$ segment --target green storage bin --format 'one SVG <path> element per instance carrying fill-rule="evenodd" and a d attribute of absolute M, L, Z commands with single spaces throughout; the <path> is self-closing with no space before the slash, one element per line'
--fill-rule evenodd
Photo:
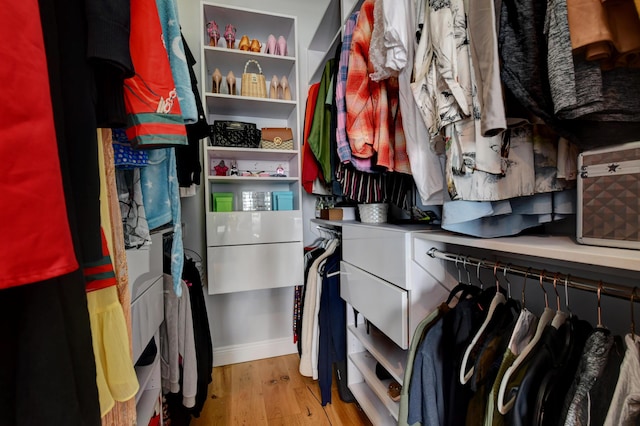
<path fill-rule="evenodd" d="M 233 211 L 233 200 L 234 196 L 233 193 L 222 192 L 212 194 L 213 200 L 213 211 L 218 212 L 229 212 Z"/>

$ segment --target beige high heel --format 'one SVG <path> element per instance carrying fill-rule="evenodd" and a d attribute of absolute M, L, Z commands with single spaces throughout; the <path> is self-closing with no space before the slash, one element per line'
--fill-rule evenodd
<path fill-rule="evenodd" d="M 289 86 L 288 79 L 284 75 L 280 81 L 280 85 L 282 92 L 280 99 L 287 100 L 292 100 L 291 91 Z"/>
<path fill-rule="evenodd" d="M 269 95 L 270 99 L 278 99 L 279 80 L 278 79 L 276 75 L 274 75 L 271 80 L 270 87 Z"/>
<path fill-rule="evenodd" d="M 212 93 L 220 93 L 220 87 L 222 79 L 222 75 L 219 69 L 217 67 L 212 75 Z"/>
<path fill-rule="evenodd" d="M 236 95 L 236 79 L 232 71 L 229 71 L 226 78 L 229 91 L 229 95 Z"/>

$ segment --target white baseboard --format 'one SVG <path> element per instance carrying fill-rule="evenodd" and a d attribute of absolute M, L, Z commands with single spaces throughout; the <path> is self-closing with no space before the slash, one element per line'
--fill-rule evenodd
<path fill-rule="evenodd" d="M 213 355 L 214 366 L 220 366 L 279 356 L 285 355 L 293 353 L 297 353 L 297 345 L 293 343 L 291 337 L 249 343 L 247 344 L 233 345 L 216 348 L 214 346 Z"/>

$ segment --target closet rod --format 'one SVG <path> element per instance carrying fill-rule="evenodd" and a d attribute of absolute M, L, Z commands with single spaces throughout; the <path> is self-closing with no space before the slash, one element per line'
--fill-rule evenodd
<path fill-rule="evenodd" d="M 499 262 L 497 270 L 501 272 L 506 268 L 509 273 L 523 277 L 525 276 L 539 280 L 543 274 L 543 280 L 552 283 L 557 274 L 556 287 L 563 287 L 567 278 L 567 286 L 585 291 L 596 292 L 600 288 L 602 294 L 606 294 L 613 297 L 629 300 L 634 289 L 625 286 L 588 279 L 546 270 L 542 270 L 525 267 L 506 262 Z M 441 251 L 434 247 L 426 252 L 431 257 L 458 263 L 459 268 L 464 268 L 463 264 L 466 262 L 466 266 L 479 267 L 492 270 L 496 267 L 497 262 L 489 261 L 459 254 Z M 637 303 L 640 298 L 633 297 Z"/>

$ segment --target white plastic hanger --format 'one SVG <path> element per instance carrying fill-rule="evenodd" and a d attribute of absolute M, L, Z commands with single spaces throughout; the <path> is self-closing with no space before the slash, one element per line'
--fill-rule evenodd
<path fill-rule="evenodd" d="M 543 286 L 543 282 L 546 272 L 544 269 L 540 275 L 540 285 L 544 293 L 545 301 L 545 308 L 538 322 L 536 332 L 531 340 L 525 347 L 505 373 L 499 387 L 497 406 L 501 414 L 506 415 L 511 409 L 515 403 L 516 395 L 512 396 L 507 402 L 504 402 L 505 394 L 511 377 L 517 370 L 527 356 L 533 349 L 541 339 L 544 329 L 552 320 L 555 314 L 548 306 L 548 299 L 546 291 Z"/>
<path fill-rule="evenodd" d="M 487 327 L 492 318 L 497 306 L 506 303 L 506 298 L 500 291 L 499 282 L 497 276 L 497 269 L 500 262 L 496 262 L 494 269 L 494 275 L 496 282 L 496 294 L 492 300 L 486 317 L 483 323 L 469 345 L 465 351 L 462 361 L 462 365 L 460 371 L 460 383 L 465 384 L 473 377 L 474 368 L 473 364 L 468 371 L 465 371 L 472 351 Z M 478 264 L 482 263 L 482 261 Z"/>

